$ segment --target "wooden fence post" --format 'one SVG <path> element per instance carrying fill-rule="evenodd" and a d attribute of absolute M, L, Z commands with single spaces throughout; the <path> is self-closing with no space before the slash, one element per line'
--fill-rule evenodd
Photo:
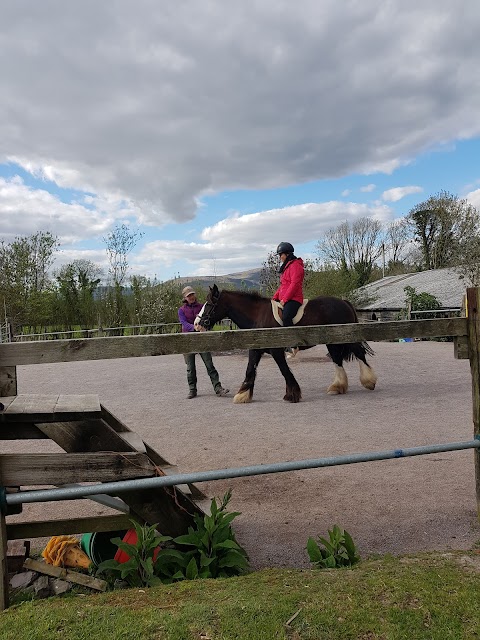
<path fill-rule="evenodd" d="M 0 509 L 0 612 L 8 608 L 9 602 L 9 588 L 7 562 L 7 538 L 5 516 Z"/>
<path fill-rule="evenodd" d="M 17 395 L 17 381 L 16 366 L 0 366 L 0 397 L 4 397 L 13 396 Z"/>
<path fill-rule="evenodd" d="M 473 412 L 474 438 L 480 438 L 480 288 L 467 288 L 467 306 L 468 310 L 467 323 L 469 355 L 472 381 L 472 398 Z M 474 452 L 475 466 L 477 513 L 480 518 L 480 452 L 476 448 Z"/>

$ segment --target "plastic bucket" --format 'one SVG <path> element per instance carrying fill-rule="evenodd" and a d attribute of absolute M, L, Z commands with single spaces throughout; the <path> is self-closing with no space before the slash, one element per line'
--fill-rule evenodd
<path fill-rule="evenodd" d="M 137 541 L 137 534 L 134 528 L 126 532 L 123 538 L 124 542 L 134 545 Z M 117 551 L 114 556 L 115 560 L 120 563 L 124 563 L 128 561 L 130 557 L 126 552 L 119 548 L 117 548 Z M 154 551 L 153 557 L 153 561 L 155 561 L 160 549 L 159 545 Z"/>
<path fill-rule="evenodd" d="M 111 539 L 118 537 L 123 539 L 126 533 L 124 529 L 119 531 L 114 531 L 90 533 L 84 534 L 81 539 L 80 545 L 82 549 L 97 567 L 104 560 L 114 559 L 116 552 L 119 551 L 118 547 L 111 543 Z"/>

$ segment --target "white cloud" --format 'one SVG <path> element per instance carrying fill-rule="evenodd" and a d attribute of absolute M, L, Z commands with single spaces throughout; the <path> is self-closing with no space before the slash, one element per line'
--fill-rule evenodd
<path fill-rule="evenodd" d="M 1 238 L 9 241 L 18 235 L 29 235 L 39 230 L 49 231 L 58 236 L 61 243 L 74 243 L 83 239 L 99 236 L 107 231 L 113 222 L 115 217 L 100 209 L 92 209 L 75 202 L 70 204 L 62 202 L 54 195 L 45 190 L 29 188 L 18 176 L 8 180 L 0 177 L 0 206 Z"/>
<path fill-rule="evenodd" d="M 342 191 L 341 194 L 342 197 L 346 197 L 351 193 L 350 189 L 346 189 Z"/>
<path fill-rule="evenodd" d="M 372 192 L 376 187 L 376 185 L 374 184 L 368 184 L 368 185 L 361 187 L 360 190 L 362 192 L 367 192 L 365 193 Z"/>
<path fill-rule="evenodd" d="M 186 0 L 165 5 L 149 0 L 106 2 L 57 3 L 28 0 L 3 5 L 0 29 L 0 57 L 4 62 L 0 79 L 0 163 L 13 157 L 35 174 L 55 181 L 61 186 L 85 190 L 105 201 L 123 202 L 143 224 L 160 225 L 172 220 L 181 222 L 194 217 L 202 194 L 241 188 L 261 189 L 356 173 L 390 172 L 421 152 L 449 141 L 480 135 L 480 84 L 472 80 L 478 76 L 480 13 L 475 2 L 461 2 L 461 8 L 445 0 L 339 3 L 334 0 L 263 0 L 245 0 L 240 3 Z"/>
<path fill-rule="evenodd" d="M 296 246 L 309 243 L 319 239 L 327 229 L 337 226 L 340 222 L 366 216 L 375 218 L 382 221 L 390 220 L 394 214 L 387 205 L 372 207 L 362 204 L 333 201 L 324 203 L 310 203 L 249 214 L 232 216 L 204 229 L 201 234 L 202 242 L 163 241 L 147 242 L 135 258 L 135 268 L 151 275 L 181 259 L 191 264 L 190 275 L 211 275 L 215 270 L 219 273 L 230 273 L 261 265 L 270 251 L 274 250 L 280 240 L 287 240 Z"/>
<path fill-rule="evenodd" d="M 465 197 L 466 200 L 475 207 L 476 207 L 479 212 L 480 212 L 480 189 L 476 189 L 476 190 L 469 192 Z"/>
<path fill-rule="evenodd" d="M 419 193 L 423 192 L 423 188 L 418 186 L 406 186 L 404 187 L 398 187 L 387 190 L 382 193 L 382 197 L 384 201 L 395 202 L 400 200 L 408 195 Z"/>

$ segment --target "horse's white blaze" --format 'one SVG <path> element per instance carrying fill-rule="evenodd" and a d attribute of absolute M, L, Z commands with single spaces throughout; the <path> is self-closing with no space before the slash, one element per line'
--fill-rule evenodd
<path fill-rule="evenodd" d="M 239 392 L 235 395 L 233 399 L 233 403 L 237 404 L 244 403 L 248 403 L 252 402 L 252 395 L 250 391 L 251 390 L 245 390 L 247 391 Z"/>
<path fill-rule="evenodd" d="M 206 303 L 202 306 L 202 308 L 196 317 L 194 321 L 194 326 L 197 326 L 201 320 L 205 309 Z"/>
<path fill-rule="evenodd" d="M 344 368 L 339 366 L 335 364 L 335 372 L 334 379 L 331 385 L 327 388 L 327 393 L 331 395 L 339 394 L 343 394 L 347 392 L 348 388 L 348 379 Z"/>
<path fill-rule="evenodd" d="M 362 385 L 366 388 L 370 390 L 374 390 L 376 385 L 377 380 L 377 376 L 374 371 L 372 367 L 368 366 L 361 361 L 359 361 L 360 373 L 360 380 Z"/>

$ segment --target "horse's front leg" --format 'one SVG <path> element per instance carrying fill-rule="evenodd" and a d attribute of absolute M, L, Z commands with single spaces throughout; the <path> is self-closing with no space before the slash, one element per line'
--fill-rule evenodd
<path fill-rule="evenodd" d="M 301 390 L 295 378 L 286 362 L 285 353 L 284 348 L 278 349 L 270 349 L 269 351 L 279 368 L 286 382 L 286 393 L 283 399 L 290 402 L 295 403 L 299 402 L 302 399 Z"/>
<path fill-rule="evenodd" d="M 264 352 L 264 350 L 259 350 L 249 350 L 249 359 L 246 372 L 245 379 L 236 395 L 234 396 L 233 403 L 249 403 L 252 401 L 254 385 L 257 371 L 257 367 Z"/>

